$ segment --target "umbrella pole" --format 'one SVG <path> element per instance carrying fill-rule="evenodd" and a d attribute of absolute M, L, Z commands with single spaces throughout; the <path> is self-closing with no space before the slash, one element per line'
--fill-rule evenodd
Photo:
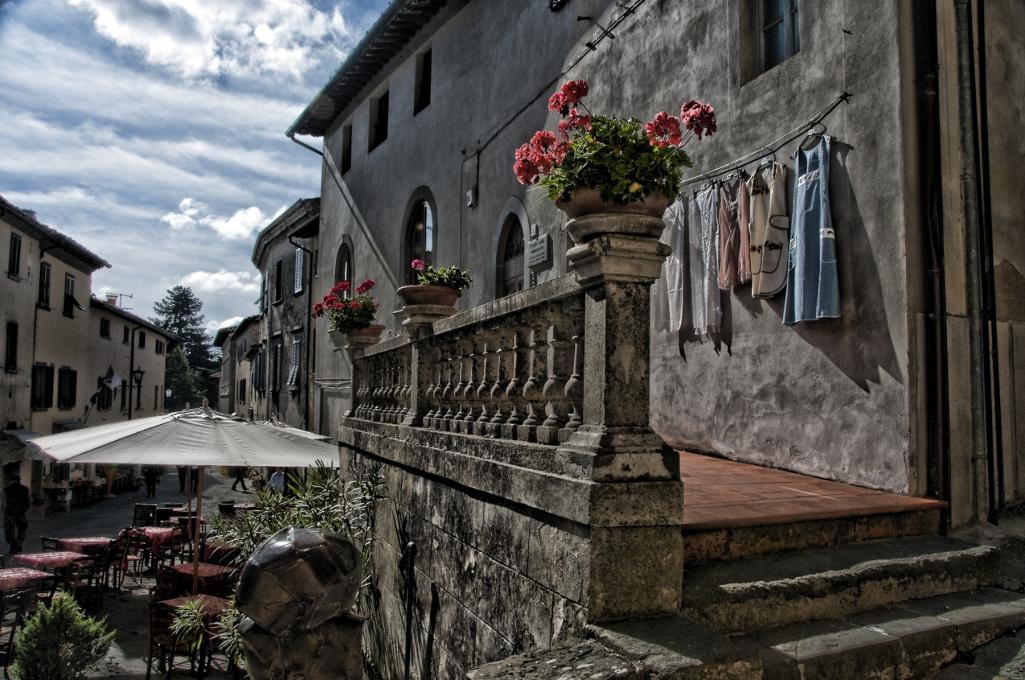
<path fill-rule="evenodd" d="M 198 469 L 199 478 L 198 483 L 196 518 L 194 526 L 193 537 L 193 581 L 192 594 L 196 596 L 198 589 L 198 567 L 200 559 L 199 551 L 200 547 L 199 543 L 199 539 L 201 524 L 201 515 L 203 484 L 203 472 L 204 468 L 201 465 Z"/>

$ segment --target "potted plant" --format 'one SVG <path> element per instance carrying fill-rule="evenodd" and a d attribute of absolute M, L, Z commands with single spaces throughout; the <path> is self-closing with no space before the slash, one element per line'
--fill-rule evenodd
<path fill-rule="evenodd" d="M 373 280 L 368 279 L 357 286 L 354 296 L 349 296 L 350 285 L 348 281 L 338 281 L 321 301 L 314 305 L 313 313 L 315 317 L 327 316 L 330 320 L 329 331 L 335 345 L 341 347 L 347 345 L 363 347 L 375 344 L 384 329 L 384 325 L 372 324 L 379 304 L 368 292 L 376 285 Z"/>
<path fill-rule="evenodd" d="M 662 111 L 646 124 L 637 119 L 591 114 L 581 100 L 588 94 L 588 83 L 580 79 L 566 82 L 549 100 L 549 109 L 560 113 L 559 134 L 543 130 L 534 134 L 531 140 L 517 149 L 513 168 L 519 183 L 526 185 L 538 185 L 547 189 L 548 196 L 571 218 L 565 227 L 575 243 L 582 243 L 602 234 L 615 233 L 658 237 L 663 229 L 662 214 L 676 195 L 683 168 L 693 165 L 683 147 L 694 137 L 711 136 L 716 130 L 715 112 L 710 105 L 691 100 L 682 105 L 679 118 Z"/>
<path fill-rule="evenodd" d="M 417 284 L 406 285 L 398 288 L 397 293 L 404 303 L 403 311 L 407 318 L 405 326 L 421 324 L 449 316 L 455 313 L 455 302 L 461 294 L 461 289 L 467 288 L 472 283 L 472 279 L 466 271 L 454 266 L 435 268 L 421 259 L 413 259 L 409 265 L 416 273 Z"/>
<path fill-rule="evenodd" d="M 57 593 L 49 605 L 42 604 L 18 632 L 12 671 L 15 677 L 24 680 L 36 678 L 51 680 L 79 680 L 86 677 L 88 671 L 105 657 L 116 633 L 108 629 L 105 619 L 97 620 L 86 615 L 69 593 Z"/>

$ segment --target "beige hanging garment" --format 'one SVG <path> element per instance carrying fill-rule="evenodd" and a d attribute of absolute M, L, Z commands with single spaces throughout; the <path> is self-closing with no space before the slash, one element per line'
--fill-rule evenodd
<path fill-rule="evenodd" d="M 747 190 L 750 196 L 749 205 L 750 260 L 752 275 L 752 295 L 756 298 L 772 298 L 786 287 L 789 249 L 789 219 L 786 196 L 786 167 L 778 162 L 767 167 L 759 168 L 747 182 Z"/>

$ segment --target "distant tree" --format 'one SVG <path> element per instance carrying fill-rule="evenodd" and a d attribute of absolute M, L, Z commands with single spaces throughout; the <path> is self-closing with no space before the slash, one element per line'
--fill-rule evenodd
<path fill-rule="evenodd" d="M 157 316 L 151 319 L 152 323 L 172 332 L 182 339 L 182 346 L 190 366 L 193 370 L 202 369 L 215 369 L 216 364 L 211 357 L 210 346 L 211 340 L 205 330 L 205 318 L 202 313 L 203 303 L 188 286 L 177 285 L 167 290 L 163 299 L 153 304 Z"/>
<path fill-rule="evenodd" d="M 173 411 L 183 409 L 188 402 L 192 407 L 200 406 L 205 390 L 199 377 L 189 364 L 185 353 L 181 347 L 177 347 L 167 355 L 165 378 L 166 389 L 171 389 L 171 396 L 168 402 L 168 408 Z"/>

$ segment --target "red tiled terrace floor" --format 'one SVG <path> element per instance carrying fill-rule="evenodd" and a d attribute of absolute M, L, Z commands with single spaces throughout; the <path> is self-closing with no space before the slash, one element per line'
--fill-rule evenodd
<path fill-rule="evenodd" d="M 938 509 L 946 507 L 946 503 L 939 500 L 898 495 L 775 469 L 737 462 L 686 452 L 680 452 L 681 471 L 684 487 L 684 532 L 690 532 L 731 527 L 764 525 L 878 514 Z"/>

